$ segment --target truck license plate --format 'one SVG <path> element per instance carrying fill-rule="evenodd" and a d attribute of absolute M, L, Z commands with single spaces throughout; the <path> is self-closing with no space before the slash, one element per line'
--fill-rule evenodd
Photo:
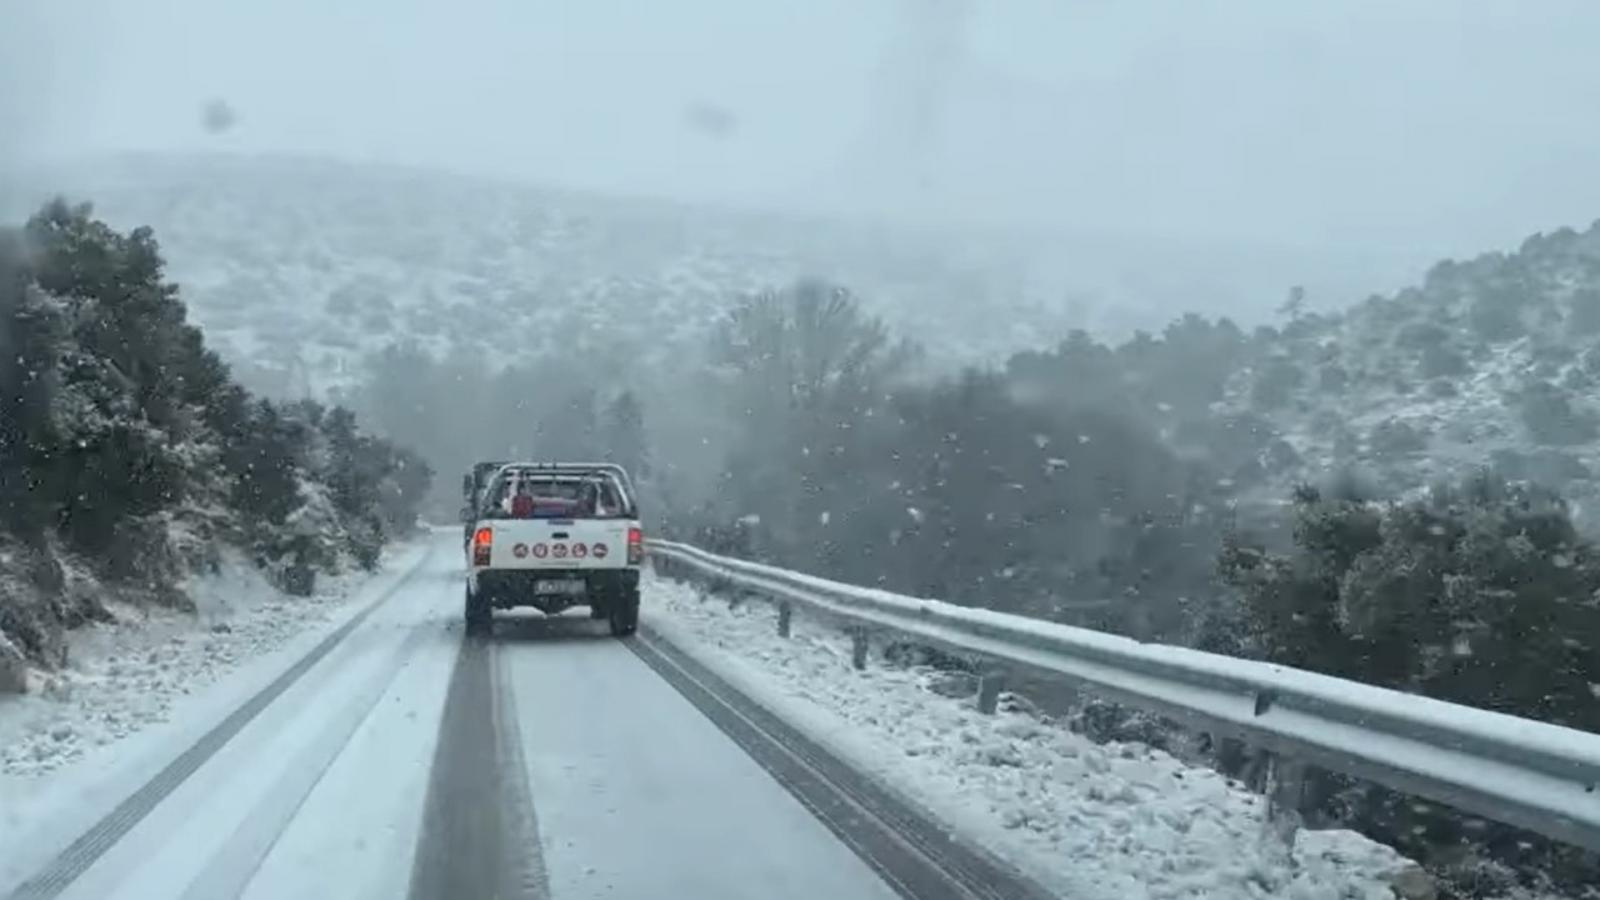
<path fill-rule="evenodd" d="M 549 595 L 580 594 L 585 592 L 586 582 L 581 579 L 572 579 L 568 580 L 548 580 L 536 582 L 535 593 L 539 595 Z"/>

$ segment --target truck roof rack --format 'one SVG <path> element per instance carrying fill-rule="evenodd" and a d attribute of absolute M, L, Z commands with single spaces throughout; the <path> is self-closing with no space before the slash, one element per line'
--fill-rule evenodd
<path fill-rule="evenodd" d="M 634 486 L 627 471 L 619 464 L 607 462 L 565 462 L 527 461 L 506 463 L 500 466 L 491 479 L 502 477 L 509 471 L 529 471 L 576 475 L 604 473 L 613 476 L 627 495 L 628 504 L 631 509 L 637 509 L 637 497 Z"/>

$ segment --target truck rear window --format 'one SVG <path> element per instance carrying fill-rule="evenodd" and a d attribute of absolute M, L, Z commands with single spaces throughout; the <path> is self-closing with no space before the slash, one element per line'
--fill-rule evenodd
<path fill-rule="evenodd" d="M 624 518 L 628 512 L 614 483 L 608 477 L 541 476 L 537 475 L 518 477 L 514 474 L 491 488 L 489 511 L 510 518 L 519 506 L 525 518 Z M 524 493 L 529 500 L 518 502 L 517 496 Z"/>

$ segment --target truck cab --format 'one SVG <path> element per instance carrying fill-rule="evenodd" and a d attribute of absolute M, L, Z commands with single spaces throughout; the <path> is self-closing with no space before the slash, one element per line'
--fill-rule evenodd
<path fill-rule="evenodd" d="M 613 463 L 501 463 L 473 496 L 466 544 L 467 568 L 465 619 L 469 633 L 489 630 L 494 610 L 529 606 L 551 616 L 575 606 L 588 606 L 592 618 L 607 619 L 612 635 L 627 636 L 638 628 L 639 577 L 644 555 L 643 536 L 634 488 L 626 471 Z"/>

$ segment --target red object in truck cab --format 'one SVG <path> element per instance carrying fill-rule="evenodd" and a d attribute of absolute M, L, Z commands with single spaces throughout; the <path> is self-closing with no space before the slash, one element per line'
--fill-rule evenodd
<path fill-rule="evenodd" d="M 532 497 L 531 500 L 529 516 L 537 518 L 571 518 L 579 505 L 575 500 L 557 497 Z"/>
<path fill-rule="evenodd" d="M 511 507 L 511 513 L 514 518 L 527 518 L 532 516 L 534 508 L 534 498 L 528 495 L 522 494 L 518 494 L 512 498 Z"/>

